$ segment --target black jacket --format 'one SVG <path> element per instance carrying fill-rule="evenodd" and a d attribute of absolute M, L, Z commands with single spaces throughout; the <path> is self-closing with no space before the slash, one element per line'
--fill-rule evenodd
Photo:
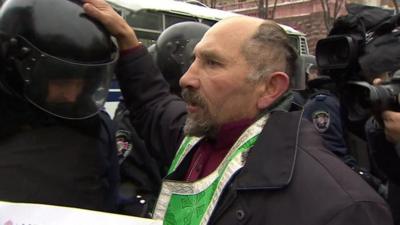
<path fill-rule="evenodd" d="M 129 117 L 129 110 L 127 110 L 123 99 L 119 103 L 113 120 L 117 125 L 117 131 L 116 136 L 117 140 L 118 154 L 120 166 L 120 176 L 121 182 L 119 190 L 120 202 L 119 200 L 118 212 L 124 214 L 142 217 L 150 217 L 155 205 L 161 186 L 161 178 L 166 175 L 168 168 L 158 168 L 157 162 L 149 153 L 143 140 L 138 135 L 136 130 L 131 125 Z"/>
<path fill-rule="evenodd" d="M 4 132 L 0 139 L 0 176 L 2 180 L 0 184 L 0 200 L 5 201 L 48 204 L 114 212 L 116 208 L 117 199 L 118 167 L 114 135 L 115 129 L 109 116 L 102 111 L 99 115 L 87 120 L 68 121 L 47 116 L 37 117 L 37 121 L 25 125 L 8 133 Z M 37 115 L 45 115 L 39 111 Z M 8 118 L 0 118 L 3 120 Z"/>
<path fill-rule="evenodd" d="M 365 126 L 366 133 L 371 159 L 373 160 L 373 164 L 376 168 L 372 169 L 378 170 L 384 174 L 383 176 L 387 176 L 390 181 L 400 185 L 400 158 L 396 151 L 399 146 L 391 143 L 387 141 L 385 135 L 384 130 L 375 119 L 371 118 L 367 122 Z"/>
<path fill-rule="evenodd" d="M 287 112 L 277 111 L 272 114 L 255 145 L 250 151 L 245 166 L 231 179 L 230 183 L 224 191 L 210 220 L 209 224 L 260 224 L 283 225 L 323 225 L 346 224 L 363 225 L 392 224 L 390 213 L 384 201 L 357 175 L 334 155 L 325 149 L 320 138 L 309 123 L 301 119 L 301 111 L 295 111 Z M 186 116 L 185 104 L 180 100 L 168 94 L 168 87 L 159 73 L 152 64 L 151 59 L 145 49 L 141 49 L 121 59 L 117 76 L 120 80 L 122 92 L 132 113 L 131 118 L 134 125 L 147 142 L 160 146 L 157 151 L 152 152 L 159 158 L 160 163 L 169 164 L 174 156 L 176 150 L 182 139 L 182 129 Z"/>

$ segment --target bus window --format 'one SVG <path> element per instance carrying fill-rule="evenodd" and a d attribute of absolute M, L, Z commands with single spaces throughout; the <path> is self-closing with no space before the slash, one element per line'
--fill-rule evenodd
<path fill-rule="evenodd" d="M 155 42 L 161 33 L 163 29 L 163 16 L 161 13 L 144 10 L 140 10 L 138 11 L 127 11 L 124 17 L 128 24 L 135 29 L 137 35 L 140 40 L 145 46 L 149 46 Z"/>
<path fill-rule="evenodd" d="M 201 19 L 201 21 L 200 22 L 209 26 L 213 26 L 217 21 L 205 19 Z"/>
<path fill-rule="evenodd" d="M 162 32 L 157 32 L 146 30 L 139 29 L 135 29 L 136 34 L 142 44 L 143 44 L 147 47 L 155 43 L 158 37 L 161 33 Z"/>
<path fill-rule="evenodd" d="M 170 26 L 177 23 L 181 22 L 190 21 L 198 22 L 198 19 L 193 17 L 186 16 L 173 14 L 165 14 L 165 29 Z"/>
<path fill-rule="evenodd" d="M 157 31 L 163 31 L 162 14 L 154 12 L 144 11 L 146 10 L 141 10 L 139 11 L 129 11 L 129 12 L 125 17 L 125 18 L 129 25 L 130 25 L 135 28 L 152 30 Z"/>

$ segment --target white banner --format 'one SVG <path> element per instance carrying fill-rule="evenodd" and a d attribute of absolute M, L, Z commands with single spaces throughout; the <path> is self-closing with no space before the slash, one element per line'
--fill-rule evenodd
<path fill-rule="evenodd" d="M 46 205 L 39 204 L 17 203 L 4 202 L 0 201 L 0 225 L 162 225 L 162 221 L 121 215 L 88 210 L 82 209 L 65 207 Z"/>

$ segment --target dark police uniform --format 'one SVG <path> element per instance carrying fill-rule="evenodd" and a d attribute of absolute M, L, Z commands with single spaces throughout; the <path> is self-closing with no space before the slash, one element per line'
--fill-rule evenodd
<path fill-rule="evenodd" d="M 0 176 L 2 180 L 0 188 L 0 200 L 5 201 L 35 203 L 48 204 L 114 212 L 116 208 L 117 197 L 116 192 L 118 181 L 118 165 L 115 150 L 115 142 L 113 136 L 114 129 L 111 119 L 103 112 L 92 118 L 82 121 L 69 121 L 50 117 L 39 111 L 38 114 L 34 114 L 35 121 L 27 123 L 11 133 L 7 133 L 1 127 L 0 144 Z M 6 124 L 14 118 L 6 117 L 0 118 L 1 124 Z M 6 115 L 3 107 L 3 112 L 1 116 Z M 14 121 L 15 127 L 18 121 Z"/>
<path fill-rule="evenodd" d="M 312 122 L 315 129 L 322 137 L 324 146 L 340 158 L 347 165 L 357 173 L 375 189 L 379 193 L 386 198 L 387 192 L 382 180 L 382 176 L 374 173 L 374 170 L 371 166 L 370 158 L 374 156 L 368 155 L 366 142 L 357 135 L 353 133 L 358 131 L 350 131 L 349 128 L 354 128 L 357 124 L 348 125 L 345 112 L 341 106 L 338 98 L 330 91 L 326 89 L 314 89 L 308 90 L 313 92 L 304 104 L 304 118 Z M 301 103 L 301 93 L 295 93 L 295 102 Z"/>
<path fill-rule="evenodd" d="M 115 211 L 117 198 L 116 189 L 118 178 L 118 167 L 113 124 L 106 112 L 99 112 L 105 101 L 114 67 L 118 59 L 117 48 L 110 35 L 100 24 L 85 16 L 82 4 L 75 1 L 53 0 L 11 0 L 0 8 L 1 57 L 0 76 L 0 175 L 2 180 L 0 187 L 0 200 L 68 206 L 96 210 Z M 74 32 L 79 25 L 80 33 Z"/>
<path fill-rule="evenodd" d="M 314 127 L 320 134 L 324 140 L 324 145 L 331 151 L 337 155 L 342 158 L 349 153 L 348 152 L 344 135 L 344 129 L 342 117 L 342 110 L 339 102 L 337 98 L 330 92 L 326 90 L 318 90 L 311 96 L 304 106 L 304 117 L 313 123 Z"/>
<path fill-rule="evenodd" d="M 118 212 L 124 214 L 143 217 L 150 217 L 159 193 L 161 185 L 161 179 L 166 173 L 169 168 L 159 168 L 157 162 L 150 154 L 145 144 L 131 124 L 129 120 L 129 110 L 127 110 L 123 100 L 121 100 L 115 113 L 114 121 L 117 125 L 117 130 L 116 135 L 118 155 L 120 166 L 121 184 L 119 190 L 119 197 Z"/>

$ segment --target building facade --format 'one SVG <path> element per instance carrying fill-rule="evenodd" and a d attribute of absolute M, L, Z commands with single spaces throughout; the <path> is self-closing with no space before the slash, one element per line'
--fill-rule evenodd
<path fill-rule="evenodd" d="M 350 3 L 350 1 L 342 0 L 279 0 L 273 1 L 264 0 L 264 4 L 269 6 L 266 14 L 267 18 L 273 19 L 279 23 L 290 26 L 306 34 L 307 36 L 309 49 L 311 54 L 315 55 L 315 48 L 316 44 L 319 39 L 325 38 L 335 18 L 346 13 L 345 6 L 346 3 Z M 217 8 L 242 14 L 251 16 L 260 17 L 260 10 L 258 6 L 263 0 L 241 1 L 236 1 L 234 2 L 221 2 L 217 3 Z M 378 6 L 382 5 L 381 0 L 352 0 L 351 2 L 358 3 L 369 5 Z M 325 2 L 325 7 L 322 6 L 322 2 Z"/>

